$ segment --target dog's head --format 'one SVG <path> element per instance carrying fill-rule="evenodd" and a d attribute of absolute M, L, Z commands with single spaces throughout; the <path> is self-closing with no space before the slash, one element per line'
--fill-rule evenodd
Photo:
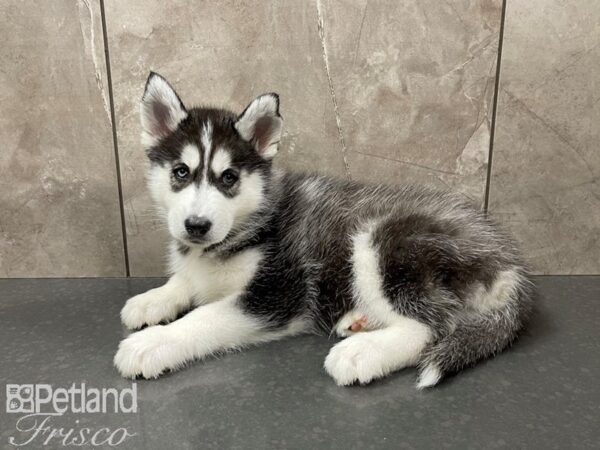
<path fill-rule="evenodd" d="M 257 97 L 239 116 L 227 110 L 204 108 L 186 108 L 175 91 L 165 79 L 156 73 L 150 73 L 141 103 L 142 142 L 150 159 L 149 186 L 153 199 L 165 211 L 170 234 L 178 241 L 189 246 L 209 247 L 222 241 L 237 229 L 243 226 L 246 219 L 261 206 L 271 171 L 271 160 L 277 151 L 282 129 L 282 120 L 279 114 L 279 100 L 277 94 L 267 94 Z"/>

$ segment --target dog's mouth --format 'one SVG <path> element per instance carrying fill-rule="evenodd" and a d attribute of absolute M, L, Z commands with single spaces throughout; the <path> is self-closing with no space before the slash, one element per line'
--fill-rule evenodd
<path fill-rule="evenodd" d="M 207 239 L 203 238 L 192 237 L 188 237 L 185 239 L 185 243 L 187 244 L 202 245 L 209 245 L 210 243 Z"/>
<path fill-rule="evenodd" d="M 197 237 L 187 236 L 184 238 L 179 240 L 182 244 L 191 247 L 201 248 L 205 251 L 217 247 L 223 243 L 228 240 L 229 236 L 227 236 L 223 239 L 218 241 L 213 241 L 208 237 Z"/>
<path fill-rule="evenodd" d="M 181 246 L 189 248 L 197 248 L 201 249 L 206 247 L 212 245 L 212 242 L 206 237 L 197 237 L 186 235 L 182 235 L 184 236 L 178 235 L 180 236 L 173 236 L 176 242 Z"/>
<path fill-rule="evenodd" d="M 233 228 L 224 238 L 219 241 L 207 243 L 209 245 L 206 245 L 203 250 L 205 254 L 219 249 L 228 244 L 231 240 L 237 233 Z"/>
<path fill-rule="evenodd" d="M 229 231 L 224 238 L 217 241 L 211 240 L 210 236 L 196 237 L 188 235 L 177 238 L 176 239 L 181 245 L 193 248 L 201 249 L 205 253 L 209 253 L 221 249 L 231 243 L 238 235 L 239 231 L 237 228 L 233 227 Z"/>

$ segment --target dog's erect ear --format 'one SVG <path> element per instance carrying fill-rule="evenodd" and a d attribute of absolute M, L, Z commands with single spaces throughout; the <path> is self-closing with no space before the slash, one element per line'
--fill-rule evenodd
<path fill-rule="evenodd" d="M 141 100 L 140 109 L 142 129 L 142 142 L 145 146 L 150 147 L 154 145 L 162 138 L 166 136 L 175 130 L 180 122 L 187 117 L 187 112 L 183 104 L 175 91 L 165 79 L 157 73 L 151 72 L 147 80 L 144 93 Z"/>
<path fill-rule="evenodd" d="M 235 124 L 236 129 L 243 139 L 252 143 L 259 154 L 266 159 L 270 159 L 276 154 L 282 131 L 283 121 L 279 113 L 279 96 L 274 93 L 270 93 L 259 96 L 252 102 L 248 106 L 238 118 Z"/>

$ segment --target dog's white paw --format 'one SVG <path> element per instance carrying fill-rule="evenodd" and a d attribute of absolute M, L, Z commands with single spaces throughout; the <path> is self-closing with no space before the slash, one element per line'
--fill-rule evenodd
<path fill-rule="evenodd" d="M 121 321 L 128 329 L 137 329 L 145 325 L 155 325 L 164 320 L 166 321 L 174 319 L 177 315 L 177 310 L 174 304 L 160 292 L 160 287 L 136 296 L 128 300 L 121 311 Z"/>
<path fill-rule="evenodd" d="M 356 382 L 363 384 L 368 383 L 389 373 L 389 369 L 386 366 L 386 357 L 385 353 L 377 344 L 373 342 L 368 333 L 360 333 L 349 337 L 335 345 L 330 351 L 325 360 L 324 366 L 326 370 L 339 386 L 350 385 Z"/>
<path fill-rule="evenodd" d="M 145 378 L 156 378 L 165 370 L 178 368 L 184 361 L 181 360 L 179 347 L 181 343 L 165 326 L 157 325 L 137 332 L 122 340 L 114 359 L 114 364 L 123 377 L 132 378 L 141 375 Z"/>

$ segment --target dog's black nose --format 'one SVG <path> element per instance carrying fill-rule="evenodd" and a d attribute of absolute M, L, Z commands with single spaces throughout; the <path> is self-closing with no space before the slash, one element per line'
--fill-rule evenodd
<path fill-rule="evenodd" d="M 204 217 L 192 216 L 187 218 L 184 223 L 186 230 L 190 237 L 202 237 L 210 230 L 212 223 Z"/>

